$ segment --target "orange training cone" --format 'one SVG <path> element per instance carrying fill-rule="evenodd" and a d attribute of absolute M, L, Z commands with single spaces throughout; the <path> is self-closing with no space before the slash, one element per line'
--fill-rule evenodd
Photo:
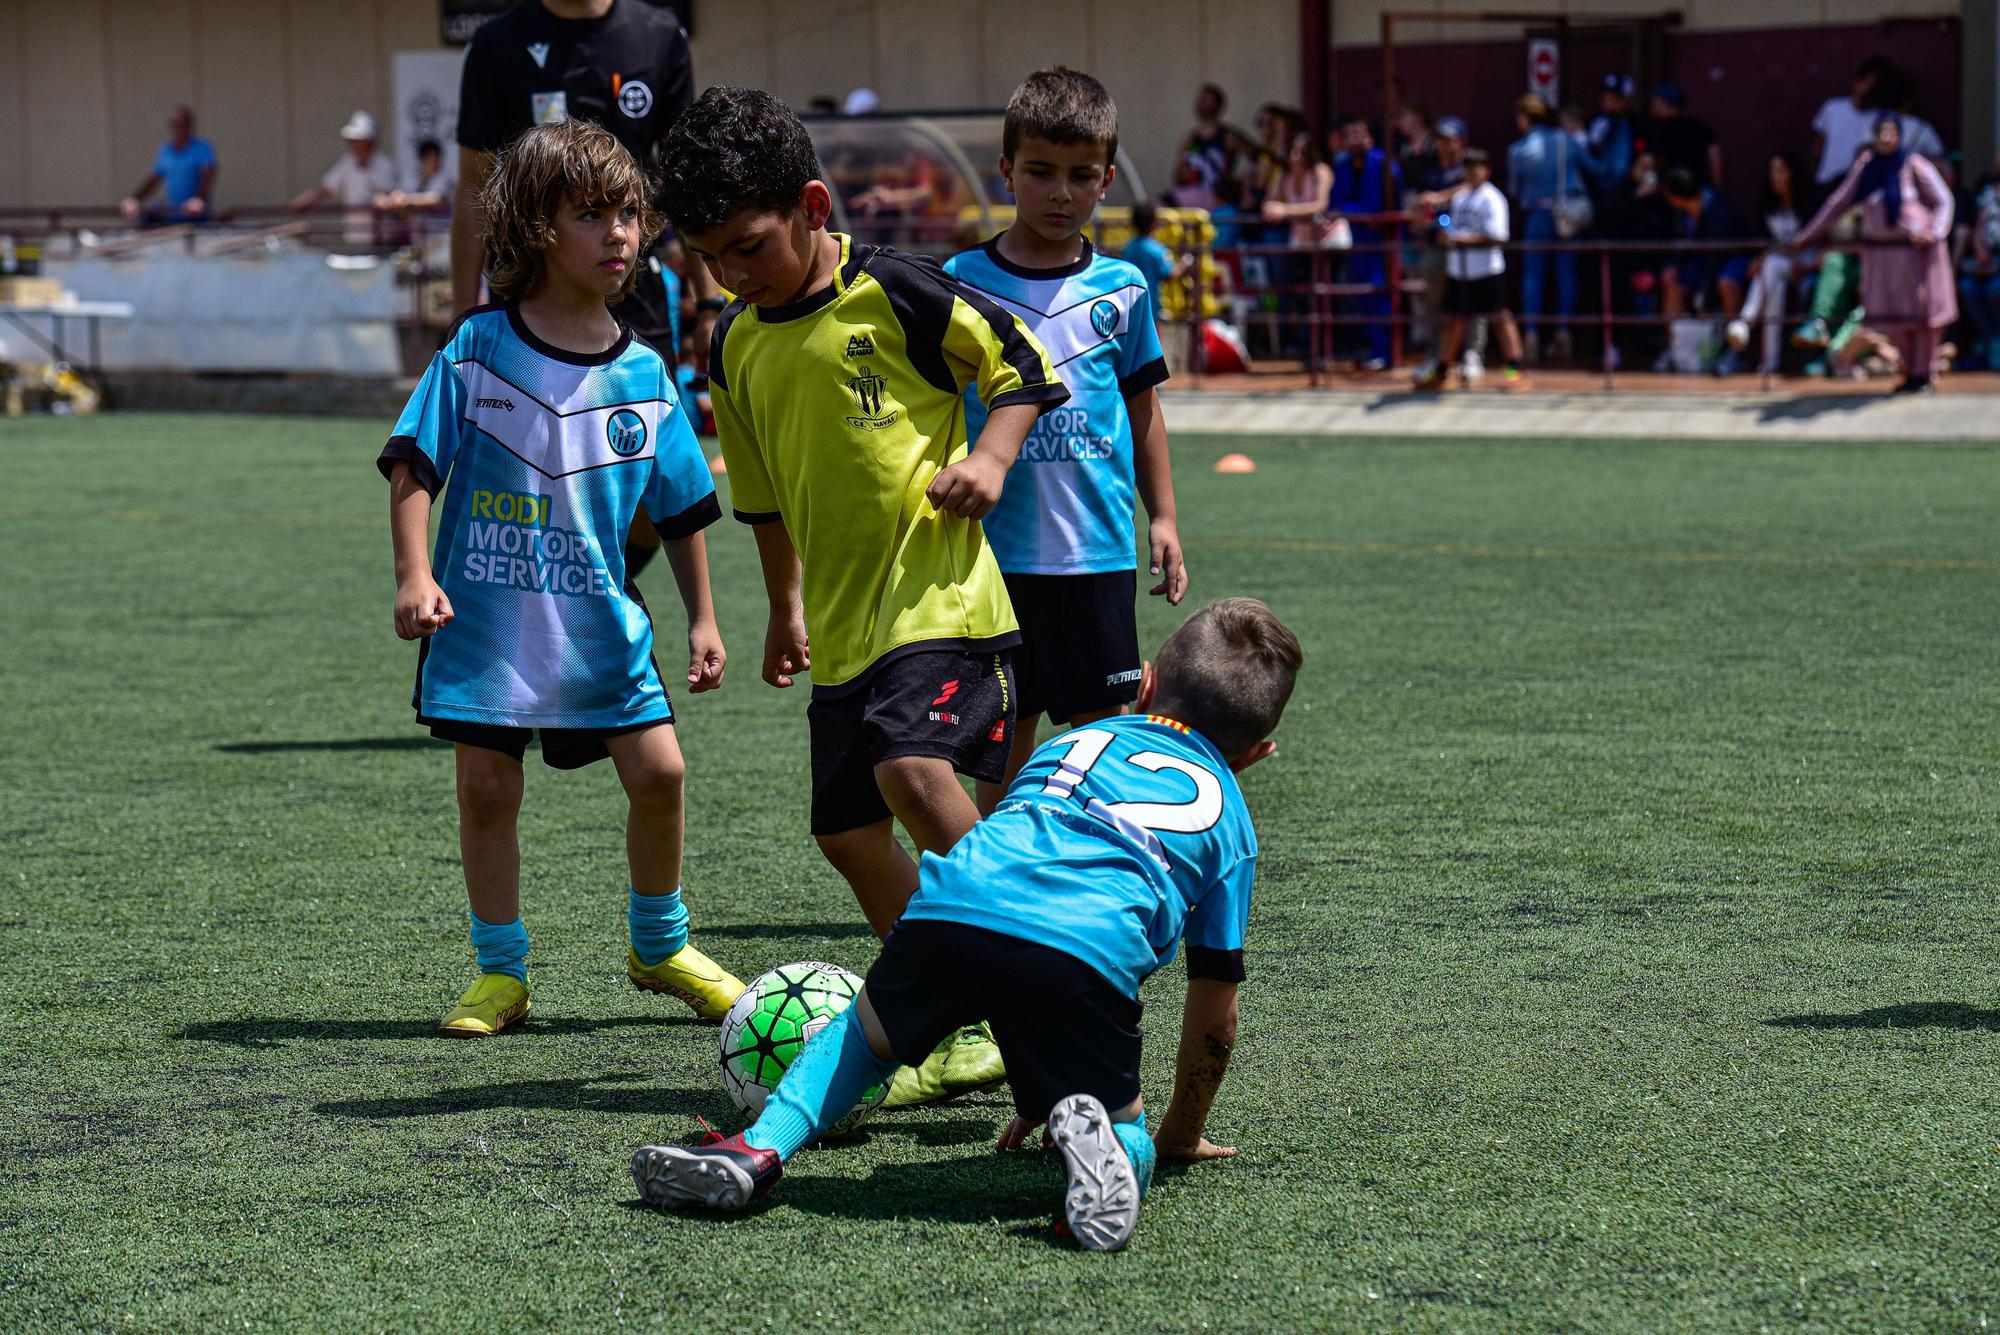
<path fill-rule="evenodd" d="M 1248 456 L 1241 453 L 1232 453 L 1219 458 L 1214 467 L 1214 472 L 1221 474 L 1248 474 L 1256 471 L 1256 463 Z"/>

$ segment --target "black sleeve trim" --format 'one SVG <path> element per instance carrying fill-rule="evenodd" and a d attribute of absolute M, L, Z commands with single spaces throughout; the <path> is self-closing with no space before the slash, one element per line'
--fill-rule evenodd
<path fill-rule="evenodd" d="M 721 519 L 721 508 L 716 496 L 712 491 L 695 504 L 677 515 L 661 520 L 652 521 L 654 529 L 664 543 L 691 537 Z"/>
<path fill-rule="evenodd" d="M 977 289 L 947 278 L 960 298 L 985 320 L 1001 344 L 1004 358 L 1027 386 L 1055 385 L 1063 390 L 1061 396 L 1050 402 L 1050 408 L 1069 398 L 1069 391 L 1046 373 L 1044 359 L 1027 334 L 1024 325 L 1009 311 Z M 998 396 L 991 408 L 1010 396 Z"/>
<path fill-rule="evenodd" d="M 889 250 L 873 250 L 863 257 L 866 271 L 882 289 L 904 333 L 906 354 L 913 368 L 929 384 L 947 394 L 956 395 L 961 391 L 943 352 L 943 342 L 951 316 L 951 304 L 960 286 L 932 262 Z"/>
<path fill-rule="evenodd" d="M 1122 398 L 1128 398 L 1154 388 L 1168 380 L 1170 376 L 1165 358 L 1161 357 L 1141 367 L 1119 381 L 1119 393 Z"/>
<path fill-rule="evenodd" d="M 377 459 L 377 467 L 386 481 L 392 477 L 395 463 L 406 462 L 419 485 L 434 499 L 442 488 L 442 483 L 429 456 L 418 448 L 414 437 L 398 436 L 389 439 Z"/>
<path fill-rule="evenodd" d="M 1241 983 L 1245 980 L 1244 955 L 1242 949 L 1226 950 L 1189 944 L 1186 949 L 1187 974 L 1190 979 L 1197 978 L 1226 983 Z"/>
<path fill-rule="evenodd" d="M 1061 405 L 1071 397 L 1071 392 L 1066 385 L 1058 381 L 1048 381 L 1023 386 L 996 396 L 988 406 L 988 411 L 1017 404 L 1034 404 L 1043 413 Z"/>
<path fill-rule="evenodd" d="M 722 389 L 724 393 L 730 392 L 724 369 L 724 350 L 726 337 L 733 322 L 746 309 L 740 298 L 726 307 L 717 318 L 711 333 L 711 344 L 708 373 L 711 384 Z"/>
<path fill-rule="evenodd" d="M 778 522 L 782 521 L 782 514 L 778 512 L 746 512 L 739 510 L 732 510 L 733 517 L 738 521 L 745 524 L 756 525 Z"/>

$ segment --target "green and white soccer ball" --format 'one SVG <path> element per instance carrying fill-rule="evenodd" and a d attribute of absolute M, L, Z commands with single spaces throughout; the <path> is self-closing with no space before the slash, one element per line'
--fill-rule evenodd
<path fill-rule="evenodd" d="M 850 1005 L 862 987 L 862 979 L 838 966 L 815 960 L 782 965 L 751 980 L 729 1011 L 720 1029 L 719 1054 L 724 1087 L 738 1107 L 754 1116 L 761 1112 L 768 1093 L 774 1088 L 804 1043 Z M 889 1089 L 886 1081 L 865 1089 L 857 1105 L 828 1129 L 828 1136 L 852 1132 L 881 1104 Z"/>

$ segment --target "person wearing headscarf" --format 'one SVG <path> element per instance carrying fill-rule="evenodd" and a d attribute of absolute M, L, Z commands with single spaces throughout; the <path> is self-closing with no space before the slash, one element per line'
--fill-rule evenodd
<path fill-rule="evenodd" d="M 1876 243 L 1862 250 L 1862 303 L 1869 323 L 1891 337 L 1902 357 L 1906 376 L 1896 393 L 1921 393 L 1930 390 L 1944 331 L 1957 319 L 1956 297 L 1946 243 L 1953 225 L 1954 199 L 1937 170 L 1927 159 L 1904 148 L 1901 119 L 1892 113 L 1877 118 L 1871 145 L 1860 153 L 1842 181 L 1792 243 L 1795 250 L 1819 240 L 1846 211 L 1858 204 L 1862 211 L 1862 239 Z"/>

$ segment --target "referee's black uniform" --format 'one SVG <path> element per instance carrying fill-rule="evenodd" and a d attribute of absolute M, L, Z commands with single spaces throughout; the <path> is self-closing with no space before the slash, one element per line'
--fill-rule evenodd
<path fill-rule="evenodd" d="M 594 121 L 616 136 L 650 174 L 655 162 L 655 147 L 693 98 L 692 66 L 686 37 L 673 10 L 642 0 L 614 0 L 609 11 L 599 19 L 575 20 L 556 17 L 538 0 L 527 0 L 479 29 L 468 47 L 462 69 L 456 138 L 462 148 L 496 154 L 515 136 L 535 124 L 567 118 Z M 642 262 L 640 276 L 618 313 L 635 331 L 674 358 L 663 281 L 650 263 Z"/>

